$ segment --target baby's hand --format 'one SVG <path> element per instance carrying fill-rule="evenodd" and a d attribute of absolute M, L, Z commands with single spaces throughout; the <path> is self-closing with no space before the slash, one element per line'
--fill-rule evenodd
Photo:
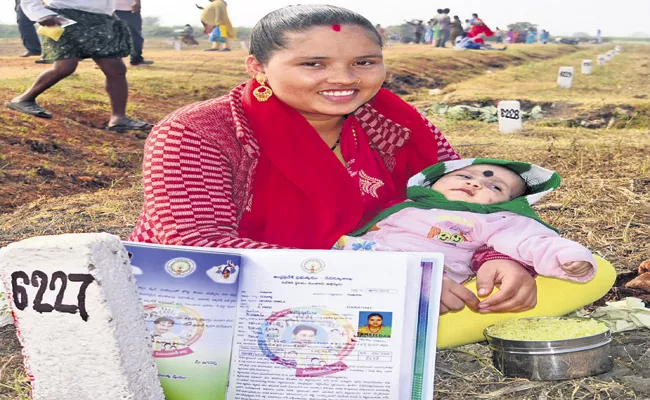
<path fill-rule="evenodd" d="M 590 273 L 594 268 L 592 264 L 588 262 L 584 261 L 578 261 L 574 262 L 567 263 L 561 266 L 561 269 L 566 272 L 568 276 L 575 277 L 581 277 L 586 275 Z"/>
<path fill-rule="evenodd" d="M 467 305 L 470 309 L 475 310 L 478 308 L 479 301 L 475 294 L 460 283 L 456 282 L 447 276 L 443 276 L 442 289 L 440 307 L 440 313 L 442 314 L 451 311 L 455 311 L 463 309 Z"/>

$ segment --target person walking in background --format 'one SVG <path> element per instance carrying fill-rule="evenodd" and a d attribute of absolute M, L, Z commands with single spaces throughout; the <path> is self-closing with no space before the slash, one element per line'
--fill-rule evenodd
<path fill-rule="evenodd" d="M 463 35 L 464 31 L 463 30 L 462 23 L 457 15 L 455 16 L 454 16 L 450 26 L 450 39 L 453 47 L 456 43 L 456 38 Z"/>
<path fill-rule="evenodd" d="M 526 42 L 526 44 L 534 44 L 536 41 L 536 33 L 533 29 L 529 29 L 527 33 Z"/>
<path fill-rule="evenodd" d="M 16 11 L 17 22 L 21 38 L 26 51 L 21 57 L 40 56 L 42 52 L 41 46 L 33 21 L 28 18 L 20 7 L 20 0 L 15 0 L 15 13 Z"/>
<path fill-rule="evenodd" d="M 130 64 L 135 66 L 138 65 L 148 65 L 153 64 L 153 61 L 144 59 L 142 55 L 144 40 L 142 32 L 141 0 L 115 0 L 116 9 L 115 13 L 119 19 L 127 23 L 131 36 L 133 45 L 130 56 Z"/>
<path fill-rule="evenodd" d="M 503 31 L 498 27 L 496 27 L 495 35 L 496 43 L 503 43 Z"/>
<path fill-rule="evenodd" d="M 67 26 L 57 41 L 43 36 L 42 48 L 45 59 L 54 61 L 52 68 L 42 73 L 28 90 L 5 104 L 9 108 L 27 114 L 42 118 L 52 118 L 52 114 L 36 103 L 37 97 L 59 82 L 75 72 L 80 59 L 92 58 L 106 77 L 105 88 L 110 100 L 111 114 L 106 129 L 121 132 L 129 130 L 150 130 L 152 125 L 146 122 L 133 119 L 126 116 L 126 108 L 128 97 L 128 83 L 126 77 L 127 70 L 122 58 L 131 54 L 131 41 L 128 27 L 125 22 L 113 16 L 115 11 L 114 3 L 103 0 L 44 0 L 21 0 L 21 8 L 29 18 L 44 26 L 60 27 L 66 19 L 75 20 L 75 24 Z"/>
<path fill-rule="evenodd" d="M 437 9 L 437 14 L 432 18 L 428 22 L 429 29 L 425 38 L 425 44 L 431 44 L 436 45 L 440 34 L 440 28 L 439 21 L 440 17 L 443 13 L 443 9 Z"/>
<path fill-rule="evenodd" d="M 385 30 L 380 24 L 377 24 L 375 27 L 377 31 L 384 41 L 386 41 L 386 37 Z"/>
<path fill-rule="evenodd" d="M 194 31 L 191 25 L 187 23 L 181 33 L 181 39 L 182 43 L 189 45 L 197 45 L 199 44 L 197 40 L 195 39 L 194 35 Z"/>
<path fill-rule="evenodd" d="M 406 21 L 409 25 L 413 26 L 415 41 L 414 39 L 415 44 L 419 44 L 422 40 L 426 31 L 426 27 L 424 25 L 422 20 L 414 20 L 412 21 Z"/>
<path fill-rule="evenodd" d="M 440 36 L 440 28 L 437 17 L 442 14 L 442 9 L 437 10 L 438 14 L 431 20 L 431 37 L 429 42 L 426 43 L 434 45 L 437 43 L 438 39 Z"/>
<path fill-rule="evenodd" d="M 424 38 L 424 42 L 425 44 L 429 44 L 433 43 L 435 17 L 427 21 L 427 29 Z"/>
<path fill-rule="evenodd" d="M 550 36 L 549 32 L 545 30 L 542 30 L 540 36 L 540 42 L 544 44 L 547 44 L 549 40 Z"/>
<path fill-rule="evenodd" d="M 446 42 L 450 39 L 450 33 L 451 19 L 449 16 L 450 8 L 445 8 L 442 13 L 438 15 L 437 20 L 438 18 L 439 35 L 436 43 L 436 47 L 445 47 Z"/>
<path fill-rule="evenodd" d="M 236 32 L 232 25 L 227 12 L 227 3 L 222 0 L 211 0 L 210 4 L 204 8 L 201 16 L 201 20 L 205 28 L 205 33 L 210 33 L 210 42 L 212 42 L 212 47 L 204 51 L 231 51 L 228 43 L 228 39 L 236 39 Z"/>
<path fill-rule="evenodd" d="M 514 33 L 513 29 L 509 29 L 509 30 L 507 33 L 508 43 L 512 43 L 511 44 L 515 43 L 515 31 Z"/>

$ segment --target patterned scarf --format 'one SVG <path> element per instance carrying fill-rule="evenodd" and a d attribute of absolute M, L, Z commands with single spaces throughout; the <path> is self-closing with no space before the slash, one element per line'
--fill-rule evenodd
<path fill-rule="evenodd" d="M 256 170 L 252 201 L 240 221 L 239 233 L 241 237 L 288 247 L 311 249 L 329 249 L 339 237 L 351 231 L 383 209 L 402 192 L 404 179 L 396 179 L 387 168 L 378 152 L 354 116 L 349 116 L 344 123 L 340 141 L 341 151 L 348 166 L 344 166 L 316 131 L 299 112 L 272 96 L 266 103 L 258 102 L 251 93 L 259 84 L 252 79 L 244 90 L 242 101 L 246 116 L 260 146 L 261 154 Z M 371 103 L 374 109 L 410 130 L 416 139 L 427 136 L 420 142 L 429 155 L 419 157 L 416 164 L 424 165 L 425 159 L 437 161 L 437 146 L 432 134 L 416 111 L 392 93 L 382 89 Z M 405 171 L 404 165 L 396 165 L 391 169 Z M 405 157 L 397 157 L 398 163 L 406 164 Z"/>

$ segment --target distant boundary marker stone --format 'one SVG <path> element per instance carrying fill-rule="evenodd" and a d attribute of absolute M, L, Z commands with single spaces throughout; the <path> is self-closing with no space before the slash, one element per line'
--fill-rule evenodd
<path fill-rule="evenodd" d="M 498 104 L 498 111 L 499 129 L 501 133 L 511 133 L 521 131 L 523 127 L 520 105 L 520 101 L 511 100 L 506 101 L 500 101 Z"/>
<path fill-rule="evenodd" d="M 574 68 L 565 66 L 559 68 L 558 78 L 557 79 L 557 83 L 558 87 L 563 88 L 571 88 L 573 80 L 574 74 Z"/>

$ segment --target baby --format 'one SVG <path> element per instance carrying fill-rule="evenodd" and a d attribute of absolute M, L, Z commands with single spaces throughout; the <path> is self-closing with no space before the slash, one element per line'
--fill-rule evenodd
<path fill-rule="evenodd" d="M 463 282 L 474 275 L 469 263 L 475 251 L 484 245 L 491 246 L 497 251 L 523 263 L 533 265 L 540 275 L 583 282 L 591 279 L 595 274 L 596 262 L 588 249 L 572 241 L 560 237 L 555 229 L 541 220 L 530 206 L 560 185 L 560 178 L 556 173 L 531 164 L 493 159 L 464 159 L 435 164 L 409 180 L 407 194 L 408 200 L 389 208 L 352 235 L 360 237 L 344 236 L 335 244 L 334 249 L 346 250 L 409 251 L 417 252 L 428 251 L 443 253 L 445 258 L 445 274 L 457 282 Z"/>

